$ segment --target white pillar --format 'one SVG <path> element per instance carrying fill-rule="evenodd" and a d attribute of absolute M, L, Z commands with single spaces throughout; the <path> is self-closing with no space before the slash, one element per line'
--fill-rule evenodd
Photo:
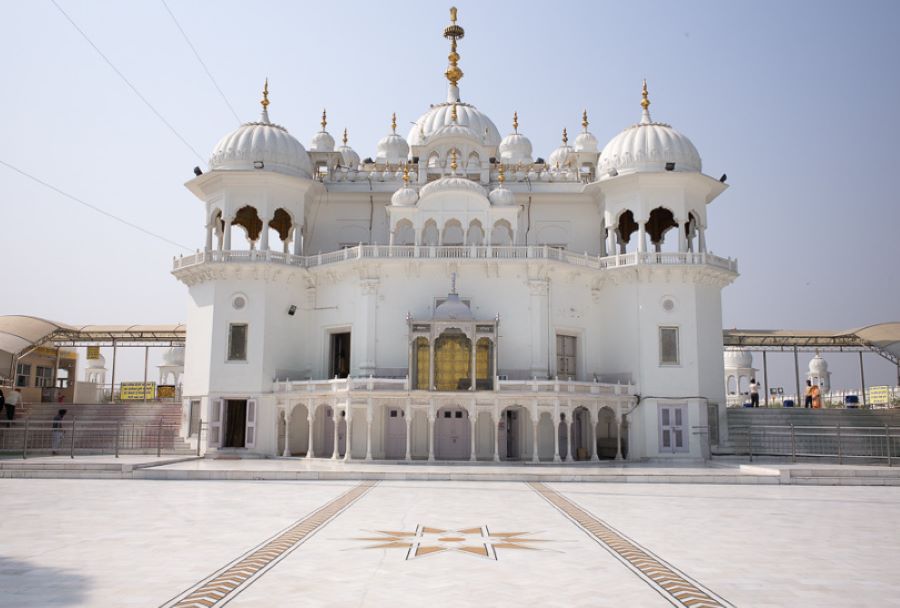
<path fill-rule="evenodd" d="M 405 411 L 406 437 L 406 448 L 405 459 L 408 463 L 412 460 L 411 453 L 411 430 L 412 422 L 411 418 L 412 412 L 408 406 Z"/>
<path fill-rule="evenodd" d="M 263 219 L 261 232 L 260 239 L 260 251 L 265 252 L 269 251 L 269 230 L 268 221 L 265 219 Z"/>
<path fill-rule="evenodd" d="M 429 379 L 428 390 L 434 390 L 435 386 L 434 384 L 435 372 L 435 349 L 434 345 L 435 339 L 430 339 L 429 344 Z"/>
<path fill-rule="evenodd" d="M 571 431 L 572 427 L 571 412 L 569 417 L 567 417 L 565 422 L 567 439 L 567 451 L 566 458 L 567 462 L 572 462 L 573 460 L 572 444 L 573 444 Z"/>
<path fill-rule="evenodd" d="M 209 251 L 212 249 L 213 229 L 214 228 L 211 222 L 207 227 L 206 234 L 205 251 Z"/>
<path fill-rule="evenodd" d="M 617 434 L 617 450 L 615 460 L 623 460 L 621 447 L 622 433 L 622 422 L 621 415 L 616 416 Z"/>
<path fill-rule="evenodd" d="M 599 462 L 599 457 L 597 451 L 596 426 L 596 422 L 591 419 L 589 410 L 586 415 L 588 422 L 588 427 L 589 427 L 587 435 L 589 444 L 589 448 L 592 462 Z M 597 418 L 599 419 L 599 408 L 598 410 L 598 414 Z"/>
<path fill-rule="evenodd" d="M 538 441 L 538 437 L 539 423 L 540 417 L 538 414 L 537 418 L 532 417 L 533 427 L 533 443 L 532 458 L 532 462 L 536 463 L 539 462 Z"/>
<path fill-rule="evenodd" d="M 706 253 L 705 228 L 705 227 L 699 224 L 698 229 L 699 253 Z"/>
<path fill-rule="evenodd" d="M 476 455 L 476 432 L 477 414 L 477 410 L 475 410 L 475 415 L 470 417 L 470 461 L 474 462 L 477 460 Z"/>
<path fill-rule="evenodd" d="M 284 443 L 284 448 L 282 456 L 285 457 L 289 457 L 292 455 L 290 449 L 290 432 L 291 414 L 291 410 L 285 408 L 285 420 Z"/>
<path fill-rule="evenodd" d="M 294 226 L 294 255 L 298 256 L 302 255 L 302 232 L 300 226 Z"/>
<path fill-rule="evenodd" d="M 471 384 L 470 388 L 471 392 L 476 390 L 476 355 L 477 347 L 476 343 L 477 337 L 477 333 L 474 333 L 471 339 L 471 344 L 470 369 L 470 380 Z"/>
<path fill-rule="evenodd" d="M 495 441 L 494 452 L 493 458 L 494 462 L 500 462 L 500 456 L 499 458 L 500 448 L 499 419 L 494 417 L 492 412 L 491 418 L 493 425 L 495 437 Z M 502 412 L 500 416 L 502 418 Z"/>
<path fill-rule="evenodd" d="M 560 462 L 561 460 L 559 452 L 559 440 L 558 433 L 560 420 L 558 415 L 556 415 L 553 420 L 554 430 L 554 453 L 553 462 Z"/>
<path fill-rule="evenodd" d="M 306 457 L 310 459 L 313 458 L 314 452 L 314 445 L 313 441 L 314 437 L 314 411 L 311 406 L 309 406 L 307 420 L 308 418 L 308 446 L 307 453 Z"/>
<path fill-rule="evenodd" d="M 643 221 L 639 223 L 638 232 L 638 253 L 646 253 L 646 229 L 645 224 Z"/>
<path fill-rule="evenodd" d="M 678 233 L 678 252 L 685 252 L 688 250 L 687 243 L 687 238 L 685 232 L 685 222 L 681 222 L 677 224 L 676 229 Z"/>
<path fill-rule="evenodd" d="M 367 404 L 367 413 L 366 418 L 367 422 L 366 455 L 366 461 L 372 461 L 372 426 L 374 414 L 373 409 L 372 401 L 370 397 Z"/>
<path fill-rule="evenodd" d="M 332 459 L 336 461 L 339 457 L 339 436 L 338 432 L 339 428 L 339 420 L 338 411 L 336 408 L 332 408 L 332 418 L 334 422 L 333 439 L 333 450 Z"/>
<path fill-rule="evenodd" d="M 232 221 L 229 219 L 224 222 L 224 250 L 229 251 L 231 250 L 231 231 Z"/>
<path fill-rule="evenodd" d="M 607 228 L 607 255 L 615 255 L 617 251 L 616 246 L 616 231 L 615 227 L 611 226 Z"/>
<path fill-rule="evenodd" d="M 345 416 L 346 424 L 345 453 L 344 461 L 349 463 L 352 459 L 352 435 L 351 431 L 352 427 L 352 422 L 351 415 L 352 409 L 348 403 L 346 410 L 346 418 Z"/>
<path fill-rule="evenodd" d="M 435 462 L 434 437 L 435 414 L 430 408 L 427 414 L 428 426 L 428 450 L 429 448 L 428 462 Z"/>

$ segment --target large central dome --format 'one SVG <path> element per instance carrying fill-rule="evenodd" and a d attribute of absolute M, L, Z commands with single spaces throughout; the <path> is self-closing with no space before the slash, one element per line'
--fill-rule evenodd
<path fill-rule="evenodd" d="M 411 146 L 425 144 L 429 138 L 443 128 L 456 124 L 468 127 L 471 131 L 479 136 L 485 145 L 492 146 L 498 146 L 502 140 L 497 128 L 490 118 L 472 105 L 461 102 L 447 102 L 433 106 L 417 120 L 410 130 L 406 140 Z M 452 108 L 455 103 L 457 116 L 455 122 L 452 116 Z"/>

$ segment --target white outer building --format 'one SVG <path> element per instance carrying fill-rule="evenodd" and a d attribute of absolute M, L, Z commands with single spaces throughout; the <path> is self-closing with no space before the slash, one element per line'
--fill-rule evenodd
<path fill-rule="evenodd" d="M 491 119 L 460 98 L 457 42 L 464 32 L 454 21 L 443 32 L 452 44 L 447 101 L 434 105 L 419 118 L 405 140 L 393 131 L 379 142 L 374 163 L 361 163 L 347 142 L 336 152 L 324 118 L 309 153 L 286 129 L 269 121 L 266 87 L 261 121 L 244 125 L 218 142 L 206 172 L 185 184 L 206 205 L 206 237 L 203 251 L 175 259 L 173 274 L 190 289 L 183 393 L 187 412 L 209 424 L 205 451 L 354 459 L 567 461 L 604 458 L 701 458 L 707 453 L 708 406 L 719 410 L 719 437 L 725 439 L 721 291 L 737 277 L 736 263 L 706 251 L 707 205 L 727 188 L 702 172 L 700 155 L 684 134 L 651 119 L 645 82 L 640 121 L 613 138 L 600 153 L 585 116 L 574 148 L 564 139 L 545 165 L 531 162 L 531 144 L 517 129 L 503 140 Z"/>

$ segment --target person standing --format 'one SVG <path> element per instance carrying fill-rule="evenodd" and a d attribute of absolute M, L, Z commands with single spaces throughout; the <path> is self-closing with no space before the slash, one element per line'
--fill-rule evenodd
<path fill-rule="evenodd" d="M 3 391 L 1 387 L 0 389 L 0 411 L 5 411 L 5 396 Z"/>
<path fill-rule="evenodd" d="M 52 454 L 56 455 L 61 445 L 63 437 L 62 422 L 67 410 L 65 409 L 59 409 L 57 415 L 53 418 L 51 443 L 52 447 Z"/>
<path fill-rule="evenodd" d="M 6 426 L 11 426 L 14 419 L 16 406 L 21 404 L 21 391 L 19 388 L 15 388 L 8 398 L 5 400 L 5 404 Z"/>
<path fill-rule="evenodd" d="M 812 390 L 812 384 L 810 380 L 807 380 L 806 385 L 805 399 L 805 403 L 804 408 L 811 408 L 813 403 Z"/>
<path fill-rule="evenodd" d="M 818 385 L 811 385 L 810 392 L 812 403 L 812 409 L 821 409 L 822 407 L 821 391 Z"/>
<path fill-rule="evenodd" d="M 756 378 L 751 378 L 749 386 L 751 402 L 751 407 L 758 408 L 759 406 L 759 385 L 755 379 Z"/>

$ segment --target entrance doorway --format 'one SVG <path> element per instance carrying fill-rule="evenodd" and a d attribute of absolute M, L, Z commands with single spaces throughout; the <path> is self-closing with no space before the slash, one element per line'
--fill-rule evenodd
<path fill-rule="evenodd" d="M 387 417 L 385 421 L 385 458 L 395 460 L 405 459 L 406 453 L 406 427 L 405 410 L 398 408 L 392 408 L 387 411 Z"/>
<path fill-rule="evenodd" d="M 453 460 L 468 460 L 470 453 L 470 427 L 467 410 L 452 408 L 446 408 L 439 411 L 435 425 L 435 455 L 436 459 Z"/>
<path fill-rule="evenodd" d="M 500 439 L 500 458 L 508 460 L 522 459 L 523 455 L 530 456 L 525 440 L 530 429 L 530 425 L 526 428 L 526 422 L 528 415 L 526 409 L 515 407 L 504 410 L 498 431 Z"/>
<path fill-rule="evenodd" d="M 330 336 L 329 378 L 348 378 L 350 370 L 350 354 L 351 336 L 350 332 L 331 333 Z"/>
<path fill-rule="evenodd" d="M 223 447 L 244 448 L 246 444 L 247 400 L 226 400 L 225 405 L 225 426 Z"/>

